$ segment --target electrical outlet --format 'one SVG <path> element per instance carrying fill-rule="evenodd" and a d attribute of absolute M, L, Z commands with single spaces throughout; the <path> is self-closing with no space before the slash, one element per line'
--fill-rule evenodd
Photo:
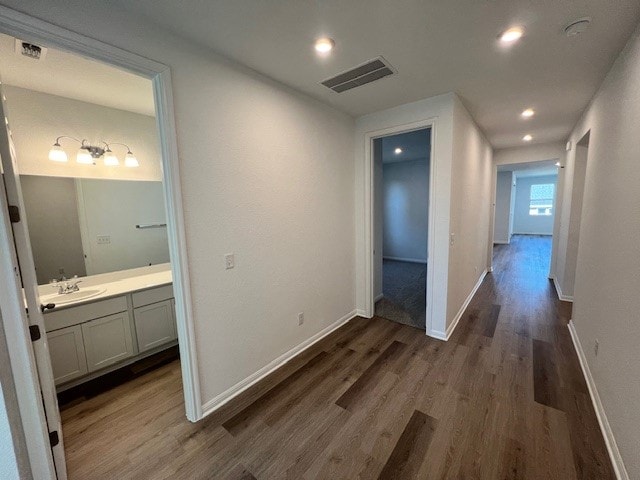
<path fill-rule="evenodd" d="M 455 242 L 455 235 L 454 233 L 450 233 L 450 246 L 453 246 Z"/>
<path fill-rule="evenodd" d="M 597 340 L 595 340 L 594 347 L 594 355 L 597 356 L 599 351 L 599 341 Z"/>
<path fill-rule="evenodd" d="M 233 269 L 235 266 L 235 255 L 232 253 L 225 255 L 225 268 L 228 269 Z"/>
<path fill-rule="evenodd" d="M 478 271 L 478 267 L 476 265 L 474 268 L 474 271 L 477 275 Z"/>
<path fill-rule="evenodd" d="M 97 244 L 110 244 L 111 242 L 110 235 L 98 235 L 97 238 Z"/>
<path fill-rule="evenodd" d="M 304 322 L 304 313 L 302 312 L 301 311 L 298 315 L 298 324 L 299 326 L 303 324 Z"/>

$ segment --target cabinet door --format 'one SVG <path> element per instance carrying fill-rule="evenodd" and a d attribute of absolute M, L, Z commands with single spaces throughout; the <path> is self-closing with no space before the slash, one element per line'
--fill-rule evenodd
<path fill-rule="evenodd" d="M 134 308 L 134 318 L 139 352 L 143 352 L 175 340 L 177 337 L 171 300 L 164 301 L 141 307 Z"/>
<path fill-rule="evenodd" d="M 133 355 L 133 344 L 132 340 L 130 320 L 128 312 L 120 313 L 97 319 L 82 324 L 82 331 L 84 339 L 88 370 L 91 372 L 101 369 L 125 359 Z"/>
<path fill-rule="evenodd" d="M 77 325 L 47 333 L 47 338 L 55 384 L 58 385 L 77 378 L 87 374 L 87 365 L 83 340 L 82 329 L 80 325 Z"/>

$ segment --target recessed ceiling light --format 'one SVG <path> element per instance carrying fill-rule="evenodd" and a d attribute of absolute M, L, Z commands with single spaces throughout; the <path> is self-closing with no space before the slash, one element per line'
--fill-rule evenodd
<path fill-rule="evenodd" d="M 506 43 L 512 43 L 520 39 L 524 34 L 524 29 L 518 26 L 516 27 L 512 27 L 501 33 L 499 38 L 501 42 Z"/>
<path fill-rule="evenodd" d="M 395 148 L 394 153 L 397 155 L 402 153 L 403 151 L 400 147 L 396 147 L 398 148 Z"/>
<path fill-rule="evenodd" d="M 526 108 L 521 114 L 522 117 L 529 118 L 533 116 L 534 116 L 535 112 L 532 108 Z"/>
<path fill-rule="evenodd" d="M 528 142 L 532 140 L 533 139 L 532 135 L 528 134 L 526 135 L 522 138 L 523 141 Z"/>
<path fill-rule="evenodd" d="M 335 41 L 332 39 L 327 37 L 323 37 L 316 40 L 314 47 L 317 52 L 323 54 L 329 53 L 333 49 L 335 45 Z"/>

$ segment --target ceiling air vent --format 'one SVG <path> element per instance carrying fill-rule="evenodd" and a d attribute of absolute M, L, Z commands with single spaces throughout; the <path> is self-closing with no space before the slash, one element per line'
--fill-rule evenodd
<path fill-rule="evenodd" d="M 396 73 L 392 67 L 380 56 L 350 70 L 321 82 L 325 86 L 338 93 L 355 88 Z"/>
<path fill-rule="evenodd" d="M 16 52 L 22 55 L 35 60 L 41 60 L 45 57 L 47 50 L 46 48 L 17 39 L 15 41 L 15 48 Z"/>

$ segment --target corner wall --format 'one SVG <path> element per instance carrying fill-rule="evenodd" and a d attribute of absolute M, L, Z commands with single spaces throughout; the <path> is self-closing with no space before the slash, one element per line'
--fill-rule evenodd
<path fill-rule="evenodd" d="M 453 138 L 451 183 L 450 232 L 454 237 L 454 241 L 449 250 L 448 294 L 447 299 L 447 335 L 452 331 L 464 310 L 470 295 L 491 264 L 490 256 L 492 232 L 493 164 L 493 154 L 491 146 L 459 99 L 455 96 L 453 116 Z"/>
<path fill-rule="evenodd" d="M 640 319 L 640 273 L 640 171 L 638 160 L 640 143 L 640 28 L 635 31 L 570 136 L 574 148 L 568 154 L 566 178 L 571 180 L 576 158 L 576 144 L 589 131 L 589 157 L 587 162 L 574 292 L 573 323 L 595 386 L 603 407 L 600 413 L 611 430 L 605 429 L 605 437 L 610 444 L 618 467 L 624 462 L 629 478 L 640 478 L 640 417 L 636 408 L 640 403 L 640 378 L 637 373 L 640 362 Z M 571 202 L 571 186 L 564 191 L 564 202 Z M 567 209 L 563 209 L 561 224 L 568 225 Z M 557 261 L 565 261 L 566 252 L 560 250 Z M 599 344 L 598 356 L 593 350 L 596 340 Z"/>

